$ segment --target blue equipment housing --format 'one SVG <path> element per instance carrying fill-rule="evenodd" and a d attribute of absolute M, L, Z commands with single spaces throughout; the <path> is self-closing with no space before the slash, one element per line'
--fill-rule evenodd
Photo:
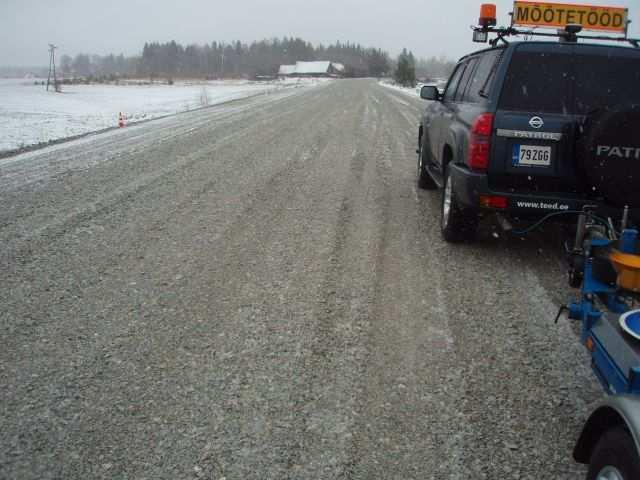
<path fill-rule="evenodd" d="M 588 219 L 595 220 L 586 210 L 580 216 L 574 247 L 571 253 L 570 284 L 575 287 L 581 286 L 581 296 L 567 307 L 562 307 L 558 315 L 568 309 L 569 318 L 581 321 L 581 340 L 590 352 L 592 369 L 605 391 L 608 395 L 592 413 L 586 422 L 574 448 L 573 455 L 577 462 L 590 465 L 587 478 L 610 478 L 602 476 L 608 467 L 600 471 L 594 456 L 609 432 L 621 428 L 628 433 L 630 440 L 635 447 L 635 460 L 629 457 L 626 461 L 639 462 L 640 453 L 640 331 L 635 330 L 640 324 L 637 318 L 627 323 L 628 318 L 634 316 L 640 300 L 640 277 L 635 276 L 640 262 L 639 231 L 626 228 L 626 208 L 621 235 L 614 231 L 611 221 L 599 223 L 606 225 L 607 234 L 603 235 L 595 224 L 587 224 Z M 632 470 L 624 476 L 614 467 L 617 476 L 611 478 L 626 480 L 640 478 L 639 463 L 634 467 L 622 463 Z M 604 445 L 611 451 L 628 448 L 621 444 L 611 445 Z M 614 465 L 617 461 L 615 456 L 609 458 Z"/>
<path fill-rule="evenodd" d="M 592 360 L 592 367 L 606 392 L 610 394 L 640 394 L 640 341 L 627 334 L 620 325 L 620 316 L 632 309 L 630 304 L 616 284 L 604 281 L 594 273 L 594 257 L 586 254 L 581 295 L 580 299 L 569 306 L 569 318 L 582 321 L 581 340 L 590 349 Z M 637 250 L 638 230 L 624 230 L 620 240 L 613 240 L 602 238 L 595 238 L 588 241 L 587 251 L 597 248 L 610 249 L 616 244 L 621 252 L 632 254 L 640 254 Z"/>

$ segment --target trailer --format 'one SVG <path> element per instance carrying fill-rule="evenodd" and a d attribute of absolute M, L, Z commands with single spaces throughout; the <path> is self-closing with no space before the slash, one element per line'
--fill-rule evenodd
<path fill-rule="evenodd" d="M 640 239 L 638 230 L 627 227 L 628 208 L 623 215 L 620 231 L 616 230 L 611 220 L 597 217 L 587 208 L 580 214 L 573 248 L 569 252 L 569 284 L 580 289 L 580 298 L 566 306 L 562 306 L 555 321 L 566 311 L 570 319 L 581 322 L 581 341 L 590 353 L 592 369 L 608 396 L 590 415 L 575 445 L 573 456 L 577 462 L 589 465 L 587 480 L 640 480 L 640 308 Z"/>

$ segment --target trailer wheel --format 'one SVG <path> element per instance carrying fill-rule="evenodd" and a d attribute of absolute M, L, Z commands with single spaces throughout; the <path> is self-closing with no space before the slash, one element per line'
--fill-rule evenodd
<path fill-rule="evenodd" d="M 587 480 L 634 480 L 640 478 L 640 459 L 633 439 L 626 429 L 622 426 L 618 426 L 605 432 L 598 442 L 592 454 L 587 475 Z"/>

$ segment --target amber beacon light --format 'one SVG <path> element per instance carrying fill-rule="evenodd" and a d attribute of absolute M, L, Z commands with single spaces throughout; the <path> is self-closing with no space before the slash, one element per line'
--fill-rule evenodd
<path fill-rule="evenodd" d="M 494 26 L 497 24 L 496 13 L 496 4 L 482 4 L 480 11 L 479 25 L 484 28 Z"/>

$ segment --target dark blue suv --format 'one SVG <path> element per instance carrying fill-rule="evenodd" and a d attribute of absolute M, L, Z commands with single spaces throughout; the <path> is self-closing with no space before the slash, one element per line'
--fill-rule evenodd
<path fill-rule="evenodd" d="M 523 41 L 480 51 L 462 58 L 458 63 L 443 93 L 430 86 L 423 87 L 420 97 L 432 101 L 426 108 L 419 128 L 418 186 L 427 189 L 442 188 L 441 229 L 446 241 L 459 241 L 473 238 L 480 216 L 497 212 L 504 225 L 515 220 L 530 221 L 554 212 L 580 210 L 586 205 L 595 205 L 602 214 L 609 216 L 629 206 L 632 218 L 640 219 L 640 48 L 578 43 Z"/>

